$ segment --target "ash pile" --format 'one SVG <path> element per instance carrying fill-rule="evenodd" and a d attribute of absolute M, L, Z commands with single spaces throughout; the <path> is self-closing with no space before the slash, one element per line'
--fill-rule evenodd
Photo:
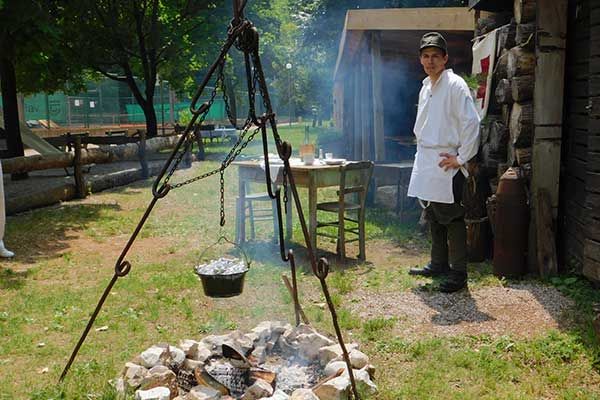
<path fill-rule="evenodd" d="M 302 400 L 342 400 L 350 398 L 351 384 L 340 346 L 308 325 L 301 324 L 297 327 L 273 321 L 264 321 L 248 333 L 234 331 L 226 335 L 211 335 L 198 340 L 183 340 L 176 346 L 165 344 L 154 345 L 126 364 L 121 376 L 114 382 L 119 394 L 135 393 L 136 400 Z M 361 393 L 370 396 L 377 392 L 377 387 L 373 382 L 374 368 L 365 354 L 359 351 L 356 343 L 347 345 L 353 369 L 354 377 Z"/>

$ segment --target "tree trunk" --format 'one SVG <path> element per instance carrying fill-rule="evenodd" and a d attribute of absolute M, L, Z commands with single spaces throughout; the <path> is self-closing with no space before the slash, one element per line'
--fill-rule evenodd
<path fill-rule="evenodd" d="M 7 147 L 9 157 L 16 157 L 25 155 L 20 133 L 18 107 L 15 70 L 10 58 L 0 57 L 0 80 L 1 84 L 4 113 L 4 125 L 7 136 Z"/>
<path fill-rule="evenodd" d="M 150 98 L 141 105 L 145 116 L 146 121 L 147 137 L 149 138 L 156 137 L 158 132 L 157 123 L 157 119 L 155 110 L 153 104 L 152 98 Z"/>

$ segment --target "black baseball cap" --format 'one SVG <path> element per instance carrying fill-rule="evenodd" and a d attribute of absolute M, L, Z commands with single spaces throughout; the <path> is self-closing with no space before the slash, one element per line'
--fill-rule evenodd
<path fill-rule="evenodd" d="M 435 47 L 439 48 L 445 52 L 443 53 L 447 53 L 447 43 L 444 37 L 440 33 L 436 32 L 430 32 L 423 35 L 421 39 L 420 46 L 420 51 L 428 47 Z"/>

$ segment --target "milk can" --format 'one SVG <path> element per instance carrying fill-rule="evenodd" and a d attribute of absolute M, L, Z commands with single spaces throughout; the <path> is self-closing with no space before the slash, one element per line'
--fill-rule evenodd
<path fill-rule="evenodd" d="M 509 168 L 500 179 L 496 194 L 496 209 L 494 219 L 495 232 L 494 245 L 493 270 L 494 274 L 501 277 L 520 277 L 526 270 L 526 256 L 528 245 L 529 209 L 526 184 L 518 168 Z"/>

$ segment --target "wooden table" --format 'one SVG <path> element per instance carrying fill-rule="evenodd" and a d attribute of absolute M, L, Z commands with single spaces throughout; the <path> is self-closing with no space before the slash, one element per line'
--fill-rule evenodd
<path fill-rule="evenodd" d="M 308 213 L 306 213 L 309 232 L 312 246 L 316 251 L 317 211 L 317 190 L 324 187 L 339 186 L 340 182 L 340 165 L 314 165 L 310 166 L 300 165 L 292 165 L 291 167 L 293 176 L 297 187 L 304 187 L 308 189 Z M 265 182 L 265 171 L 258 161 L 237 161 L 231 164 L 239 166 L 239 195 L 241 205 L 245 196 L 245 182 Z M 287 237 L 291 237 L 291 210 L 288 210 L 286 217 Z M 283 167 L 282 167 L 274 184 L 282 184 Z M 242 236 L 245 231 L 244 218 L 239 219 Z M 290 198 L 288 204 L 291 208 L 292 196 L 290 191 Z"/>

